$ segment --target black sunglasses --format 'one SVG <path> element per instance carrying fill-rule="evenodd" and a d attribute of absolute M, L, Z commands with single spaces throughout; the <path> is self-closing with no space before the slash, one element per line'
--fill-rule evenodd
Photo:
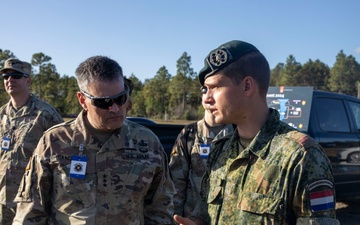
<path fill-rule="evenodd" d="M 23 77 L 28 77 L 28 75 L 26 74 L 15 72 L 11 73 L 8 73 L 2 74 L 2 78 L 6 80 L 8 80 L 9 77 L 12 77 L 14 79 L 21 79 Z"/>
<path fill-rule="evenodd" d="M 79 91 L 86 97 L 90 99 L 91 99 L 91 104 L 99 108 L 103 109 L 107 109 L 109 108 L 115 103 L 119 106 L 121 106 L 127 101 L 129 89 L 126 84 L 125 87 L 125 91 L 122 92 L 114 96 L 95 97 L 86 92 L 82 90 Z"/>

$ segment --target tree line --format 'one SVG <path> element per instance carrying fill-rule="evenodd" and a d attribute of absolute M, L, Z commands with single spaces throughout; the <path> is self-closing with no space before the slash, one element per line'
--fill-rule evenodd
<path fill-rule="evenodd" d="M 137 116 L 149 118 L 170 120 L 175 119 L 196 120 L 202 118 L 204 111 L 201 105 L 201 98 L 200 85 L 197 78 L 197 74 L 191 66 L 191 56 L 184 52 L 179 58 L 176 63 L 177 70 L 175 75 L 170 74 L 165 66 L 160 67 L 156 74 L 143 82 L 138 79 L 135 74 L 124 75 L 134 83 L 134 88 L 132 93 L 133 105 L 133 109 L 129 112 L 129 116 Z M 312 86 L 316 90 L 330 91 L 349 95 L 359 97 L 360 65 L 352 55 L 347 56 L 342 50 L 336 55 L 336 61 L 332 67 L 330 67 L 318 59 L 314 61 L 310 59 L 303 65 L 297 61 L 293 55 L 289 55 L 285 63 L 278 63 L 271 71 L 270 86 Z M 78 102 L 77 97 L 78 88 L 75 76 L 61 75 L 57 72 L 56 67 L 51 61 L 51 57 L 41 52 L 33 54 L 30 64 L 33 66 L 31 77 L 32 77 L 31 92 L 52 105 L 60 112 L 63 117 L 72 116 L 76 115 L 81 111 L 81 107 Z M 2 68 L 6 59 L 16 57 L 10 50 L 4 50 L 0 49 L 0 69 Z M 0 91 L 5 94 L 0 95 L 0 105 L 4 105 L 9 99 L 2 84 Z"/>

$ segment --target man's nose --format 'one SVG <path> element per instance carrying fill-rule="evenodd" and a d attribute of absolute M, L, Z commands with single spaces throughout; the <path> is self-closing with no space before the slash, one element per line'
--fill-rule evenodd
<path fill-rule="evenodd" d="M 118 112 L 120 110 L 120 106 L 118 106 L 115 102 L 112 104 L 113 105 L 109 107 L 109 111 L 114 112 Z"/>

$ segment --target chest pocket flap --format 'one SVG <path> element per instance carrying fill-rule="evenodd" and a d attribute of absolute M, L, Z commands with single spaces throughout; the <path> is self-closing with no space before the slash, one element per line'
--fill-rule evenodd
<path fill-rule="evenodd" d="M 212 204 L 220 203 L 218 202 L 221 201 L 222 195 L 221 197 L 222 192 L 222 188 L 221 183 L 222 185 L 222 180 L 220 179 L 216 179 L 212 181 L 211 182 L 211 188 L 209 190 L 207 198 L 207 203 Z"/>
<path fill-rule="evenodd" d="M 242 197 L 240 202 L 238 204 L 238 208 L 244 211 L 250 212 L 250 213 L 275 215 L 277 211 L 281 208 L 281 200 L 277 198 L 275 198 L 271 196 L 257 193 L 244 193 Z"/>

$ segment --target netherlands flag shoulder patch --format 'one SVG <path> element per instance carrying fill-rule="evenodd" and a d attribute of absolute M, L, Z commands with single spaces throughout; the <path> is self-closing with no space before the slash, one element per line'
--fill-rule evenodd
<path fill-rule="evenodd" d="M 318 180 L 309 185 L 308 186 L 309 193 L 309 197 L 311 209 L 313 212 L 324 211 L 328 210 L 335 209 L 335 197 L 334 193 L 333 184 L 331 181 L 327 180 Z M 319 187 L 323 190 L 314 191 Z"/>

